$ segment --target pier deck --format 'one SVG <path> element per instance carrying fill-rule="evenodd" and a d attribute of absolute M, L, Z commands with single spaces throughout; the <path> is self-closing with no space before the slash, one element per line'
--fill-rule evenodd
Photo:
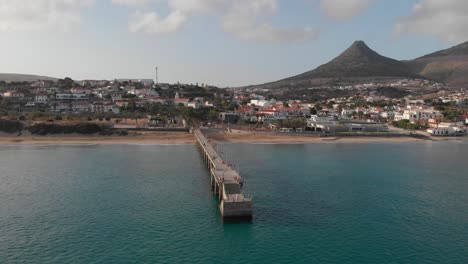
<path fill-rule="evenodd" d="M 211 175 L 211 185 L 214 193 L 218 195 L 220 203 L 219 206 L 221 213 L 224 218 L 252 218 L 252 198 L 245 196 L 242 192 L 242 178 L 239 173 L 227 165 L 222 159 L 200 129 L 193 129 L 193 133 L 201 150 L 202 155 Z"/>

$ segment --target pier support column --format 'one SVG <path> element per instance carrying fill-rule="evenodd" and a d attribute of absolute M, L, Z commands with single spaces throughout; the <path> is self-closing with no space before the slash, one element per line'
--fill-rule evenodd
<path fill-rule="evenodd" d="M 214 179 L 212 174 L 210 172 L 210 185 L 212 191 L 214 187 Z"/>

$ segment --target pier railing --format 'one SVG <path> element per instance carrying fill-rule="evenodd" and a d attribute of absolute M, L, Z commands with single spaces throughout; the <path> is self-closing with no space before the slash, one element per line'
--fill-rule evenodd
<path fill-rule="evenodd" d="M 239 173 L 226 164 L 200 129 L 191 129 L 196 139 L 201 151 L 201 153 L 210 172 L 212 190 L 219 196 L 221 214 L 225 217 L 243 217 L 241 218 L 252 217 L 252 197 L 246 197 L 242 192 L 242 188 L 241 183 L 242 179 Z"/>

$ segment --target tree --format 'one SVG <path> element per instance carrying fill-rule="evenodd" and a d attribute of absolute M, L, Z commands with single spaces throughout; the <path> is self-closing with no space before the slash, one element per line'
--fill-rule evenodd
<path fill-rule="evenodd" d="M 217 119 L 218 117 L 218 112 L 216 110 L 212 109 L 208 112 L 207 118 L 209 119 L 207 120 L 213 121 Z"/>
<path fill-rule="evenodd" d="M 415 130 L 421 128 L 421 124 L 420 123 L 412 124 L 409 120 L 403 119 L 405 120 L 395 121 L 394 120 L 393 125 L 396 127 L 411 130 Z"/>
<path fill-rule="evenodd" d="M 123 93 L 122 98 L 132 99 L 135 99 L 137 96 L 135 94 L 131 94 L 127 93 L 125 94 L 124 95 Z"/>
<path fill-rule="evenodd" d="M 163 104 L 159 102 L 155 103 L 150 104 L 149 109 L 149 113 L 152 115 L 157 115 L 162 113 L 163 109 Z"/>
<path fill-rule="evenodd" d="M 134 112 L 136 109 L 136 104 L 135 100 L 129 100 L 126 108 L 127 111 Z"/>

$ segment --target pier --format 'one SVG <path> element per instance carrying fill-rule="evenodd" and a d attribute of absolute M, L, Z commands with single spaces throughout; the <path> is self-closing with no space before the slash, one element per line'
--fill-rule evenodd
<path fill-rule="evenodd" d="M 212 145 L 205 136 L 201 130 L 197 128 L 192 130 L 202 155 L 211 177 L 211 187 L 213 191 L 219 198 L 219 207 L 221 214 L 224 218 L 252 218 L 252 197 L 246 197 L 242 192 L 243 180 L 239 173 L 230 167 L 219 155 Z"/>

